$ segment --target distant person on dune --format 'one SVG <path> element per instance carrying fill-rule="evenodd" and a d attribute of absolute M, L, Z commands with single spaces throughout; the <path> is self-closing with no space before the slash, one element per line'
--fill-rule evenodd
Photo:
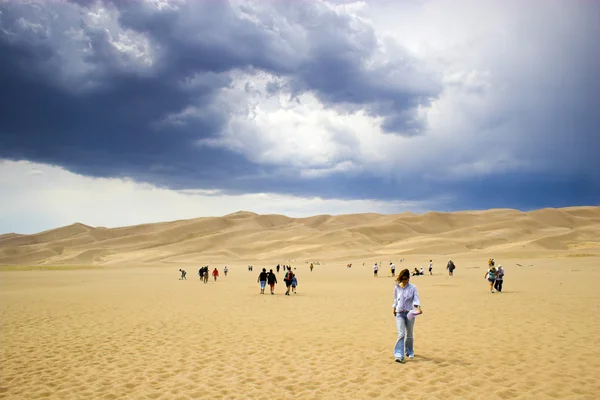
<path fill-rule="evenodd" d="M 277 285 L 277 279 L 275 274 L 271 268 L 267 276 L 267 283 L 269 284 L 270 288 L 271 295 L 274 295 L 274 288 L 276 283 Z"/>
<path fill-rule="evenodd" d="M 203 278 L 203 282 L 206 283 L 208 282 L 209 276 L 209 268 L 207 264 L 204 268 Z"/>
<path fill-rule="evenodd" d="M 276 269 L 277 273 L 281 272 L 280 271 L 280 266 L 281 265 L 277 264 Z"/>
<path fill-rule="evenodd" d="M 431 261 L 430 259 L 429 266 L 429 271 L 430 275 L 432 275 L 433 265 L 432 259 Z"/>
<path fill-rule="evenodd" d="M 418 276 L 420 274 L 417 268 L 418 267 L 415 267 L 412 273 L 412 276 Z"/>
<path fill-rule="evenodd" d="M 449 276 L 453 276 L 453 272 L 456 267 L 453 261 L 451 260 L 450 259 L 447 265 L 447 271 L 448 269 Z"/>
<path fill-rule="evenodd" d="M 313 263 L 311 263 L 309 269 L 310 267 L 310 271 L 312 272 L 314 267 Z"/>
<path fill-rule="evenodd" d="M 378 275 L 378 271 L 379 267 L 378 268 L 378 263 L 375 263 L 373 267 L 373 271 L 375 279 Z"/>
<path fill-rule="evenodd" d="M 226 265 L 223 270 L 224 276 L 227 276 L 228 271 L 228 267 Z"/>
<path fill-rule="evenodd" d="M 392 262 L 390 262 L 390 268 L 391 276 L 394 277 L 395 277 L 395 264 Z"/>
<path fill-rule="evenodd" d="M 182 280 L 187 280 L 186 275 L 186 271 L 182 269 L 179 269 L 179 271 L 181 275 L 179 279 Z"/>
<path fill-rule="evenodd" d="M 266 268 L 263 268 L 258 277 L 257 282 L 259 282 L 260 288 L 260 294 L 264 294 L 265 287 L 267 282 L 268 275 L 266 271 Z"/>
<path fill-rule="evenodd" d="M 216 282 L 219 275 L 219 272 L 217 268 L 214 268 L 213 272 L 212 273 L 215 283 Z"/>
<path fill-rule="evenodd" d="M 497 270 L 496 279 L 494 286 L 494 288 L 499 292 L 497 293 L 502 293 L 503 280 L 504 274 L 504 268 L 500 265 L 499 265 Z"/>
<path fill-rule="evenodd" d="M 200 281 L 204 280 L 203 279 L 204 269 L 202 266 L 198 271 L 198 273 Z"/>
<path fill-rule="evenodd" d="M 408 313 L 413 312 L 422 313 L 417 288 L 410 283 L 410 273 L 408 269 L 403 269 L 399 274 L 395 282 L 394 290 L 393 314 L 396 318 L 398 337 L 394 349 L 394 357 L 396 362 L 400 363 L 404 363 L 405 354 L 410 359 L 414 358 L 414 340 L 413 335 L 415 319 L 409 317 Z"/>

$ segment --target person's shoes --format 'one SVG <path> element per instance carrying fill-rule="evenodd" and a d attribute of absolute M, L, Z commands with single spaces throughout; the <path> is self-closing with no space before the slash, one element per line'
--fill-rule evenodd
<path fill-rule="evenodd" d="M 414 354 L 410 354 L 412 355 L 408 355 L 409 360 L 410 359 L 414 359 Z"/>
<path fill-rule="evenodd" d="M 397 363 L 404 364 L 405 362 L 405 360 L 403 359 L 395 359 L 396 364 Z"/>

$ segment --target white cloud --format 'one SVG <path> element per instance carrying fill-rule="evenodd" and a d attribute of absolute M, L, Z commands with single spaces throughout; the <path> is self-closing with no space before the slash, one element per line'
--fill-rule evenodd
<path fill-rule="evenodd" d="M 266 74 L 235 74 L 233 84 L 221 92 L 221 107 L 229 110 L 232 116 L 220 137 L 202 140 L 200 144 L 233 149 L 255 163 L 297 169 L 303 177 L 366 171 L 382 176 L 435 176 L 439 179 L 464 179 L 514 171 L 533 172 L 566 169 L 551 154 L 570 159 L 577 158 L 579 143 L 565 139 L 568 132 L 557 132 L 548 141 L 548 134 L 561 102 L 560 96 L 576 89 L 578 71 L 569 71 L 560 54 L 569 46 L 576 46 L 584 31 L 578 25 L 589 28 L 589 16 L 564 2 L 554 1 L 543 7 L 536 3 L 461 0 L 457 3 L 444 1 L 351 3 L 334 6 L 337 13 L 345 13 L 365 24 L 370 23 L 378 37 L 380 49 L 367 64 L 384 65 L 402 60 L 405 54 L 417 57 L 422 64 L 440 76 L 445 88 L 429 107 L 419 107 L 417 117 L 427 121 L 428 130 L 421 135 L 406 137 L 383 133 L 382 126 L 384 119 L 370 116 L 365 109 L 347 109 L 324 104 L 310 91 L 292 98 L 287 90 L 287 79 Z M 391 68 L 386 84 L 406 88 L 424 86 L 425 82 L 411 81 Z M 283 90 L 271 96 L 267 89 L 272 83 Z M 583 46 L 575 55 L 584 57 Z M 575 169 L 579 165 L 576 160 L 571 164 Z M 410 78 L 424 78 L 425 73 Z M 563 13 L 572 19 L 565 21 Z"/>
<path fill-rule="evenodd" d="M 69 172 L 59 167 L 22 161 L 0 161 L 0 234 L 9 232 L 32 233 L 80 222 L 88 225 L 111 227 L 211 216 L 219 216 L 242 210 L 252 211 L 261 214 L 281 214 L 293 217 L 299 217 L 320 214 L 340 214 L 366 212 L 397 213 L 406 211 L 421 212 L 435 208 L 435 204 L 431 202 L 323 199 L 316 197 L 297 197 L 266 193 L 235 195 L 228 195 L 216 190 L 167 190 L 125 179 L 111 179 L 86 177 Z"/>

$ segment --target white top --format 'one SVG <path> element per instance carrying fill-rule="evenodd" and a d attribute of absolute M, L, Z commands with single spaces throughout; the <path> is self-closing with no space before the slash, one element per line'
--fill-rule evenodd
<path fill-rule="evenodd" d="M 504 272 L 504 268 L 500 266 L 497 270 L 496 275 L 496 280 L 503 280 Z"/>
<path fill-rule="evenodd" d="M 418 294 L 417 288 L 413 284 L 409 283 L 403 288 L 398 284 L 394 284 L 394 299 L 393 308 L 398 312 L 405 311 L 409 311 L 413 309 L 416 305 L 420 306 L 420 300 Z"/>
<path fill-rule="evenodd" d="M 373 267 L 374 272 L 375 271 L 378 271 L 378 266 L 376 263 Z"/>
<path fill-rule="evenodd" d="M 433 262 L 430 262 L 429 265 L 429 269 L 432 269 L 433 267 Z"/>
<path fill-rule="evenodd" d="M 392 263 L 390 266 L 391 269 L 395 269 L 395 265 Z"/>
<path fill-rule="evenodd" d="M 424 271 L 423 267 L 422 266 L 420 269 L 420 271 L 423 275 Z"/>

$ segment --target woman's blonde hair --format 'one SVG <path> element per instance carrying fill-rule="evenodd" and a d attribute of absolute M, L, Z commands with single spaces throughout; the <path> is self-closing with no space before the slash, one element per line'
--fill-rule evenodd
<path fill-rule="evenodd" d="M 410 271 L 407 269 L 403 269 L 398 275 L 397 279 L 396 277 L 396 282 L 399 283 L 401 282 L 404 277 L 408 277 L 406 278 L 410 279 Z"/>

